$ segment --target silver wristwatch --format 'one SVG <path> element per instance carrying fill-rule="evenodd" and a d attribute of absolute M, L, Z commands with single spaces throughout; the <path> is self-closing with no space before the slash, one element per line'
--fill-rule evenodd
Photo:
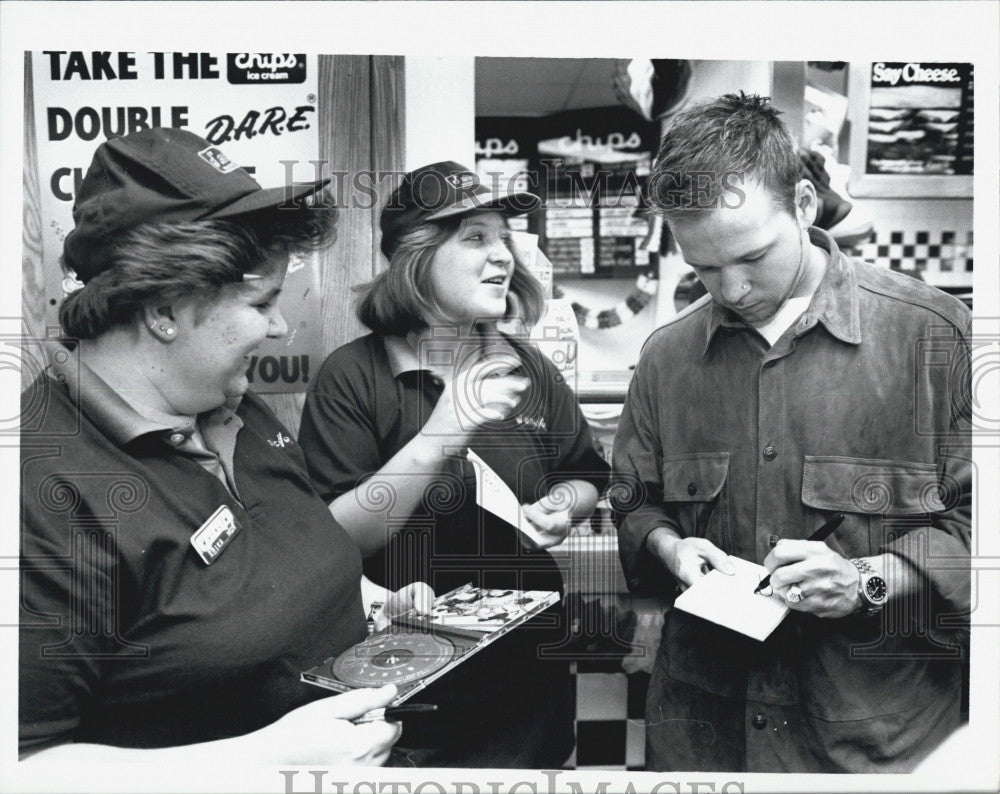
<path fill-rule="evenodd" d="M 860 579 L 858 592 L 862 603 L 861 611 L 867 616 L 874 616 L 880 612 L 888 599 L 888 591 L 886 581 L 881 575 L 866 559 L 851 559 L 850 561 L 859 571 Z"/>

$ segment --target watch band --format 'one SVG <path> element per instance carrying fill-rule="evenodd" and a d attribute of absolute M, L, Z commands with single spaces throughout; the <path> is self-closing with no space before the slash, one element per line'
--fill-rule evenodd
<path fill-rule="evenodd" d="M 849 561 L 859 570 L 860 579 L 858 590 L 858 594 L 861 601 L 861 607 L 859 611 L 868 616 L 873 616 L 880 613 L 887 599 L 887 588 L 885 580 L 877 570 L 865 559 L 853 558 Z M 881 590 L 881 597 L 876 599 L 869 593 L 870 584 L 874 584 L 876 591 Z"/>
<path fill-rule="evenodd" d="M 862 576 L 878 574 L 877 572 L 871 564 L 867 560 L 859 558 L 853 558 L 849 561 L 858 569 Z"/>

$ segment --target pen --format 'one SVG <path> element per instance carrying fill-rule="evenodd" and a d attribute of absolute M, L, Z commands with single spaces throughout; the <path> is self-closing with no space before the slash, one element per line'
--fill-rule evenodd
<path fill-rule="evenodd" d="M 845 514 L 840 514 L 836 515 L 826 522 L 811 535 L 806 539 L 810 541 L 820 541 L 824 540 L 838 528 L 845 518 Z M 769 585 L 770 581 L 770 573 L 758 584 L 754 591 L 755 594 L 759 593 Z"/>
<path fill-rule="evenodd" d="M 380 720 L 393 721 L 415 714 L 421 714 L 434 712 L 438 710 L 438 706 L 434 704 L 413 703 L 373 709 L 351 721 L 357 724 L 371 722 Z"/>

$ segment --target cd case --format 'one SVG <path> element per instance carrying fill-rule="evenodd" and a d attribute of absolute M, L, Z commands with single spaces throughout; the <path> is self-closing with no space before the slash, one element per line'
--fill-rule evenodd
<path fill-rule="evenodd" d="M 412 611 L 394 618 L 391 626 L 370 636 L 343 653 L 301 673 L 301 681 L 340 692 L 362 687 L 377 687 L 390 683 L 396 684 L 399 693 L 390 705 L 400 704 L 482 649 L 559 601 L 559 593 L 554 591 L 527 591 L 511 589 L 485 589 L 467 584 L 436 598 L 429 615 L 419 615 Z"/>

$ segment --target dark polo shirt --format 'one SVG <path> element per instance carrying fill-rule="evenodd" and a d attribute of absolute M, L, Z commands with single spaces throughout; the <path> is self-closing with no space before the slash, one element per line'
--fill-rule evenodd
<path fill-rule="evenodd" d="M 25 419 L 21 440 L 21 509 L 20 750 L 25 753 L 73 740 L 133 747 L 173 746 L 243 734 L 269 724 L 289 711 L 325 693 L 299 681 L 299 672 L 337 653 L 366 636 L 360 592 L 361 560 L 355 545 L 310 486 L 300 448 L 259 397 L 249 392 L 234 413 L 222 409 L 197 419 L 206 448 L 192 442 L 193 426 L 175 426 L 141 416 L 71 354 L 58 371 L 42 375 L 24 395 Z M 205 564 L 191 545 L 191 536 L 221 504 L 230 507 L 241 529 L 212 565 Z"/>
<path fill-rule="evenodd" d="M 325 360 L 307 397 L 299 437 L 317 490 L 327 501 L 360 486 L 420 432 L 440 398 L 443 383 L 420 362 L 403 339 L 369 334 L 340 347 Z M 502 741 L 504 728 L 517 725 L 522 741 L 553 745 L 549 764 L 563 762 L 572 742 L 572 704 L 562 696 L 568 689 L 568 667 L 565 658 L 568 629 L 563 610 L 554 609 L 545 629 L 538 620 L 508 635 L 421 693 L 421 697 L 442 707 L 433 725 L 408 724 L 400 745 L 443 746 Z M 522 549 L 516 529 L 477 506 L 474 467 L 463 457 L 466 444 L 440 438 L 446 460 L 418 509 L 410 514 L 389 512 L 387 528 L 396 530 L 385 550 L 364 561 L 368 577 L 393 589 L 412 581 L 428 581 L 439 594 L 470 581 L 481 587 L 562 590 L 561 573 L 548 551 Z M 468 443 L 514 491 L 521 503 L 534 503 L 559 481 L 583 479 L 604 490 L 609 467 L 593 446 L 589 429 L 573 394 L 553 365 L 535 348 L 504 336 L 488 340 L 490 351 L 516 357 L 521 363 L 516 371 L 530 379 L 518 411 L 506 422 L 481 427 Z M 392 499 L 390 489 L 377 485 L 386 499 Z M 538 649 L 549 645 L 547 658 Z"/>
<path fill-rule="evenodd" d="M 404 339 L 369 334 L 339 348 L 323 363 L 307 397 L 299 437 L 310 472 L 319 494 L 330 501 L 362 484 L 419 433 L 435 408 L 443 387 L 440 379 L 420 363 Z M 436 482 L 414 514 L 389 514 L 390 529 L 397 530 L 386 551 L 365 561 L 367 575 L 392 589 L 412 581 L 429 581 L 440 593 L 470 581 L 482 586 L 530 589 L 561 589 L 561 575 L 546 551 L 530 552 L 522 548 L 515 528 L 477 507 L 474 466 L 464 459 L 466 444 L 442 437 L 440 441 L 445 460 Z M 521 397 L 520 409 L 506 422 L 481 426 L 468 443 L 513 490 L 521 503 L 534 503 L 560 481 L 579 479 L 592 482 L 600 493 L 608 481 L 608 465 L 594 448 L 589 428 L 571 391 L 553 365 L 536 348 L 502 336 L 489 340 L 490 351 L 512 356 L 521 361 L 516 373 L 526 376 L 531 384 Z M 417 555 L 426 562 L 423 570 L 411 564 Z"/>

